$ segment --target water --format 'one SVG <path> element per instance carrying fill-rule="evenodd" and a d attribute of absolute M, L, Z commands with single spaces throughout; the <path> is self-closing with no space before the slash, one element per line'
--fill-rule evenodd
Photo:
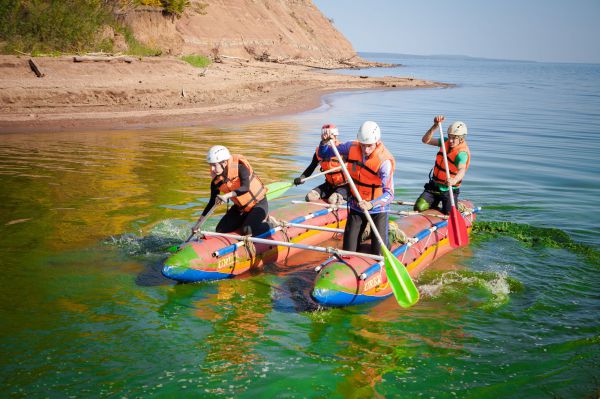
<path fill-rule="evenodd" d="M 595 152 L 600 143 L 600 65 L 532 63 L 455 58 L 367 54 L 370 59 L 404 64 L 398 68 L 346 72 L 359 74 L 412 76 L 457 84 L 449 89 L 355 92 L 327 95 L 321 108 L 297 115 L 230 126 L 127 131 L 0 135 L 0 246 L 3 271 L 1 297 L 2 397 L 218 397 L 352 397 L 451 398 L 455 397 L 586 398 L 600 394 L 600 300 L 599 221 L 595 202 L 600 194 L 599 159 Z M 423 296 L 417 306 L 404 311 L 391 298 L 375 305 L 338 309 L 317 309 L 307 296 L 313 276 L 310 266 L 323 258 L 318 253 L 303 257 L 296 268 L 273 265 L 263 272 L 217 283 L 176 285 L 159 275 L 168 247 L 183 240 L 208 198 L 208 169 L 203 160 L 208 147 L 220 143 L 246 155 L 266 182 L 295 178 L 309 162 L 323 122 L 337 123 L 343 139 L 352 139 L 361 122 L 370 118 L 381 125 L 384 141 L 397 158 L 396 186 L 399 199 L 414 200 L 421 191 L 436 152 L 419 141 L 436 113 L 468 123 L 472 161 L 461 195 L 484 207 L 469 247 L 455 251 L 432 265 L 416 282 Z M 290 196 L 270 205 L 277 208 L 302 195 L 312 184 L 290 190 Z"/>

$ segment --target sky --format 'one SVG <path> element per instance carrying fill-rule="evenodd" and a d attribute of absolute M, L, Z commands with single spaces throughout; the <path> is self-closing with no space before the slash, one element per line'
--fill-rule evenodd
<path fill-rule="evenodd" d="M 487 58 L 552 62 L 577 62 L 600 63 L 600 0 L 363 0 L 312 0 L 327 18 L 333 19 L 334 26 L 351 42 L 355 50 L 361 52 L 380 52 L 425 55 L 462 55 Z"/>

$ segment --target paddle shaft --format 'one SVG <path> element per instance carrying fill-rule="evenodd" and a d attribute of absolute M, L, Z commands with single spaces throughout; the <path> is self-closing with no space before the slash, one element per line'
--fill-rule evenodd
<path fill-rule="evenodd" d="M 455 248 L 466 245 L 469 241 L 468 234 L 463 217 L 457 209 L 454 199 L 454 194 L 452 184 L 448 181 L 450 178 L 449 168 L 442 127 L 441 122 L 438 122 L 439 132 L 440 130 L 441 145 L 443 153 L 443 157 L 446 174 L 448 189 L 449 189 L 448 193 L 450 200 L 451 206 L 448 225 L 448 238 L 451 246 Z"/>
<path fill-rule="evenodd" d="M 443 158 L 446 175 L 447 179 L 450 178 L 449 168 L 446 149 L 445 146 L 443 131 L 441 122 L 438 122 L 438 126 L 440 134 L 442 153 L 443 151 Z M 451 205 L 452 208 L 456 207 L 455 206 L 454 196 L 452 184 L 447 181 L 447 184 L 449 188 L 449 194 Z"/>
<path fill-rule="evenodd" d="M 294 243 L 283 241 L 272 240 L 248 236 L 241 236 L 233 234 L 201 231 L 200 234 L 207 236 L 221 237 L 244 241 L 248 241 L 261 244 L 273 245 L 309 250 L 331 254 L 346 255 L 353 255 L 360 256 L 380 261 L 383 260 L 383 256 L 361 253 L 350 251 L 341 250 L 334 248 L 328 248 Z M 216 257 L 216 252 L 212 254 Z"/>
<path fill-rule="evenodd" d="M 336 172 L 342 169 L 341 165 L 336 167 L 332 168 L 327 170 L 301 179 L 303 183 L 308 180 L 331 173 Z"/>
<path fill-rule="evenodd" d="M 345 165 L 342 162 L 341 167 L 343 172 L 354 195 L 358 202 L 362 201 L 360 194 Z M 365 215 L 371 227 L 371 231 L 375 236 L 379 242 L 380 246 L 385 247 L 385 244 L 369 212 L 363 209 Z M 337 158 L 342 159 L 336 146 L 332 139 L 329 143 Z"/>
<path fill-rule="evenodd" d="M 186 239 L 185 243 L 189 242 L 200 228 L 211 215 L 214 211 L 216 208 L 216 202 L 207 213 L 206 215 L 200 217 L 196 224 L 192 227 L 192 232 L 188 238 Z"/>

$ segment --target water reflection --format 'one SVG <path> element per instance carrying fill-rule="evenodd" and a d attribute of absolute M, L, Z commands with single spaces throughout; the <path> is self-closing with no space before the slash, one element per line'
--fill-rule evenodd
<path fill-rule="evenodd" d="M 232 152 L 245 154 L 266 183 L 287 178 L 294 169 L 293 146 L 299 131 L 298 125 L 284 122 L 245 125 L 232 128 L 184 128 L 176 130 L 155 130 L 133 131 L 2 135 L 0 146 L 0 195 L 3 199 L 0 209 L 0 234 L 10 239 L 1 244 L 6 250 L 34 246 L 56 251 L 84 246 L 115 234 L 131 231 L 132 225 L 142 228 L 151 223 L 168 218 L 191 218 L 189 208 L 197 206 L 208 197 L 210 179 L 205 159 L 206 152 L 211 145 L 220 144 L 228 146 Z"/>

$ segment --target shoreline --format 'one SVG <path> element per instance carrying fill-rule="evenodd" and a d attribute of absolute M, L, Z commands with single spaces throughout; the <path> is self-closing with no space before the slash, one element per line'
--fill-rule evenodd
<path fill-rule="evenodd" d="M 132 129 L 204 125 L 292 114 L 309 110 L 319 106 L 324 95 L 339 92 L 362 90 L 386 90 L 451 87 L 453 85 L 405 77 L 377 77 L 346 75 L 302 65 L 234 59 L 212 64 L 205 68 L 196 68 L 176 58 L 154 58 L 134 59 L 130 62 L 115 60 L 99 62 L 73 62 L 73 56 L 34 58 L 35 62 L 46 75 L 38 79 L 28 64 L 29 56 L 0 56 L 0 133 L 16 133 Z"/>

